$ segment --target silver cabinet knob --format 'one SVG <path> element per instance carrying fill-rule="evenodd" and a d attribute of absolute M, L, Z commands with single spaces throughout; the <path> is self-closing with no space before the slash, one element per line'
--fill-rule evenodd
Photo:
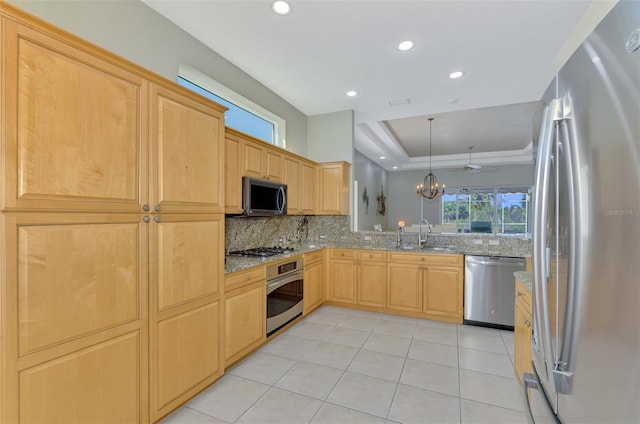
<path fill-rule="evenodd" d="M 150 210 L 150 206 L 147 204 L 145 204 L 142 206 L 142 210 L 146 212 L 148 212 Z"/>
<path fill-rule="evenodd" d="M 150 222 L 150 217 L 148 216 L 144 216 L 143 218 L 143 222 L 148 223 Z"/>
<path fill-rule="evenodd" d="M 154 209 L 156 212 L 160 212 L 162 209 L 161 205 L 159 204 L 157 204 Z"/>
<path fill-rule="evenodd" d="M 161 218 L 159 216 L 155 216 L 154 219 L 155 222 L 157 223 L 161 222 Z"/>

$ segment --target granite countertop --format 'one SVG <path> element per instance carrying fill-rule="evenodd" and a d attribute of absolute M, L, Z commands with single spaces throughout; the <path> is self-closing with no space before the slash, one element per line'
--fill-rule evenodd
<path fill-rule="evenodd" d="M 531 291 L 532 289 L 532 285 L 533 279 L 532 272 L 524 271 L 515 271 L 514 274 L 515 279 L 522 283 L 523 285 Z"/>
<path fill-rule="evenodd" d="M 527 257 L 528 255 L 502 249 L 490 250 L 485 247 L 476 249 L 468 247 L 447 247 L 446 250 L 420 249 L 414 246 L 403 246 L 399 247 L 387 246 L 378 246 L 372 245 L 366 242 L 359 243 L 335 242 L 326 242 L 321 243 L 302 243 L 294 246 L 294 252 L 288 253 L 266 258 L 254 258 L 226 256 L 225 273 L 231 273 L 282 260 L 287 258 L 299 256 L 305 253 L 320 250 L 326 248 L 339 248 L 369 250 L 377 250 L 403 252 L 410 252 L 434 254 L 456 254 L 488 256 L 519 257 Z"/>

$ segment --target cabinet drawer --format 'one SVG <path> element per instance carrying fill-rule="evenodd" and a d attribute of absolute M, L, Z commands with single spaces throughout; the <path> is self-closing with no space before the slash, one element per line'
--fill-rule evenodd
<path fill-rule="evenodd" d="M 336 258 L 355 259 L 357 255 L 357 250 L 351 249 L 332 249 L 331 252 L 331 258 Z"/>
<path fill-rule="evenodd" d="M 457 254 L 428 254 L 404 252 L 388 252 L 387 260 L 390 262 L 401 262 L 415 264 L 446 266 L 457 267 L 463 265 L 463 255 Z"/>
<path fill-rule="evenodd" d="M 386 261 L 386 252 L 384 251 L 365 250 L 362 250 L 358 251 L 358 259 L 363 260 L 365 260 Z"/>
<path fill-rule="evenodd" d="M 516 301 L 521 301 L 526 310 L 528 310 L 531 314 L 531 293 L 520 281 L 516 280 L 515 285 L 515 293 Z"/>
<path fill-rule="evenodd" d="M 304 265 L 307 265 L 312 263 L 323 259 L 324 257 L 324 249 L 316 251 L 305 253 L 303 256 Z"/>
<path fill-rule="evenodd" d="M 227 291 L 248 285 L 264 279 L 266 278 L 264 266 L 257 266 L 259 267 L 254 267 L 247 270 L 240 271 L 226 275 L 225 278 L 225 291 Z"/>

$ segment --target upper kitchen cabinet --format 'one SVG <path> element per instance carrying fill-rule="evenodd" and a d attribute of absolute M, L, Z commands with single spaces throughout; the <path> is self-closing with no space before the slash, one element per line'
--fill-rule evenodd
<path fill-rule="evenodd" d="M 264 142 L 258 140 L 254 141 L 249 137 L 245 137 L 241 146 L 242 172 L 242 176 L 264 179 L 276 182 L 282 182 L 283 176 L 283 156 L 279 149 L 272 148 Z"/>
<path fill-rule="evenodd" d="M 152 189 L 150 207 L 156 212 L 186 212 L 219 213 L 224 212 L 223 169 L 220 162 L 224 154 L 224 135 L 223 108 L 218 105 L 185 90 L 177 90 L 175 86 L 168 87 L 152 84 L 150 90 L 150 137 L 151 161 L 150 172 Z"/>
<path fill-rule="evenodd" d="M 1 196 L 2 210 L 33 210 L 138 211 L 146 196 L 147 114 L 148 84 L 143 78 L 110 60 L 90 45 L 66 42 L 64 37 L 56 37 L 30 26 L 4 19 L 2 58 L 2 94 L 3 133 L 2 176 L 5 186 Z"/>
<path fill-rule="evenodd" d="M 350 164 L 346 162 L 330 162 L 317 165 L 317 186 L 318 194 L 316 203 L 318 215 L 349 215 L 350 173 Z"/>
<path fill-rule="evenodd" d="M 285 156 L 283 159 L 283 181 L 287 186 L 287 213 L 291 215 L 298 214 L 300 213 L 300 194 L 301 190 L 300 181 L 301 176 L 300 173 L 300 162 L 297 158 Z"/>
<path fill-rule="evenodd" d="M 241 160 L 241 149 L 242 139 L 240 134 L 229 128 L 225 128 L 225 157 L 224 166 L 225 174 L 224 178 L 225 184 L 225 213 L 230 214 L 238 214 L 242 213 L 242 174 L 240 166 Z"/>
<path fill-rule="evenodd" d="M 317 183 L 315 175 L 315 164 L 308 161 L 300 161 L 300 188 L 299 207 L 302 214 L 306 215 L 310 215 L 314 214 L 316 207 L 316 189 Z"/>

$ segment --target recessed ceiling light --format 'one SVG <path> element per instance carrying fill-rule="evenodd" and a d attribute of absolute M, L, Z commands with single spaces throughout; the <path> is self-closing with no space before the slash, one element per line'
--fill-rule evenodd
<path fill-rule="evenodd" d="M 407 40 L 400 42 L 397 47 L 398 49 L 402 51 L 406 51 L 411 50 L 414 46 L 414 42 L 410 40 Z"/>
<path fill-rule="evenodd" d="M 379 159 L 386 159 L 386 157 L 384 156 L 380 156 Z"/>
<path fill-rule="evenodd" d="M 460 71 L 456 71 L 449 74 L 449 78 L 452 79 L 456 79 L 461 78 L 464 74 L 464 72 Z"/>
<path fill-rule="evenodd" d="M 272 8 L 275 13 L 281 15 L 286 15 L 290 13 L 291 11 L 291 7 L 287 2 L 282 0 L 278 0 L 278 1 L 273 2 Z"/>
<path fill-rule="evenodd" d="M 449 104 L 454 104 L 458 103 L 461 99 L 459 98 L 453 98 L 448 101 Z"/>
<path fill-rule="evenodd" d="M 395 169 L 398 169 L 398 166 L 394 166 L 391 168 Z"/>
<path fill-rule="evenodd" d="M 358 95 L 358 92 L 354 90 L 351 90 L 346 92 L 346 95 L 350 97 L 354 97 Z"/>

